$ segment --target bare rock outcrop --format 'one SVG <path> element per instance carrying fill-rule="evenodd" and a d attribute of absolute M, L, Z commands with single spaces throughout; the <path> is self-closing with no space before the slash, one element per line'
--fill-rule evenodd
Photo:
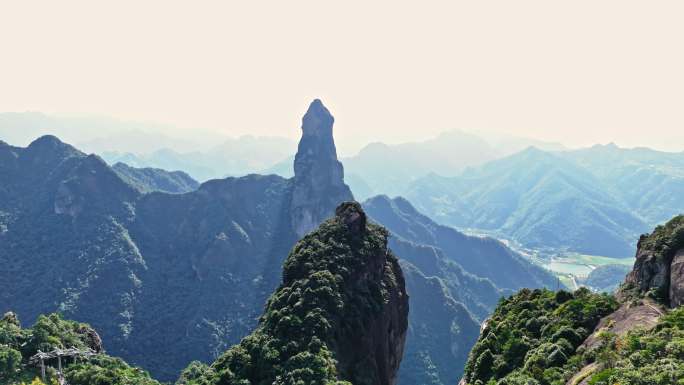
<path fill-rule="evenodd" d="M 670 266 L 670 280 L 669 291 L 670 307 L 677 307 L 684 304 L 684 248 L 679 250 L 675 255 Z"/>
<path fill-rule="evenodd" d="M 315 99 L 310 105 L 302 120 L 302 134 L 294 164 L 295 175 L 291 206 L 292 225 L 296 235 L 300 238 L 315 228 L 324 220 L 332 215 L 336 206 L 341 202 L 353 200 L 353 196 L 350 189 L 344 182 L 344 173 L 342 164 L 338 161 L 333 136 L 333 130 L 334 118 L 319 99 Z"/>
<path fill-rule="evenodd" d="M 679 215 L 664 225 L 657 227 L 651 234 L 642 236 L 638 242 L 635 265 L 632 271 L 627 276 L 625 282 L 617 296 L 623 300 L 629 298 L 631 294 L 648 295 L 671 307 L 676 307 L 684 303 L 684 215 Z"/>

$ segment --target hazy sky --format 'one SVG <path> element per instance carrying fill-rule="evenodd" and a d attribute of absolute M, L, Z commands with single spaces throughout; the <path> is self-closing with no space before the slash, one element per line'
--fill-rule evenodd
<path fill-rule="evenodd" d="M 89 1 L 3 1 L 0 5 L 0 111 L 39 111 L 62 114 L 101 114 L 126 119 L 169 123 L 182 127 L 203 127 L 235 135 L 248 134 L 298 137 L 301 116 L 312 98 L 320 97 L 336 116 L 336 139 L 345 149 L 373 140 L 395 142 L 425 138 L 448 129 L 484 129 L 560 142 L 574 146 L 613 141 L 625 146 L 645 145 L 668 150 L 684 149 L 684 1 L 424 1 L 133 1 Z"/>

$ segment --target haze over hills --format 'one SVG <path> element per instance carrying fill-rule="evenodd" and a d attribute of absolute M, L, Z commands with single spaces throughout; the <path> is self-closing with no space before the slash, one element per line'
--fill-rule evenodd
<path fill-rule="evenodd" d="M 110 352 L 148 370 L 162 380 L 173 379 L 190 360 L 210 361 L 252 331 L 265 301 L 280 281 L 280 268 L 291 245 L 329 216 L 339 202 L 353 199 L 337 157 L 332 135 L 333 118 L 320 101 L 313 101 L 302 122 L 302 137 L 295 162 L 295 177 L 288 179 L 275 175 L 259 175 L 211 180 L 194 189 L 192 180 L 181 174 L 155 169 L 138 169 L 122 165 L 112 168 L 96 155 L 87 155 L 51 136 L 40 137 L 25 148 L 3 144 L 0 148 L 0 175 L 6 182 L 0 189 L 0 263 L 4 266 L 0 278 L 10 289 L 0 293 L 0 310 L 15 310 L 27 323 L 44 313 L 59 311 L 69 317 L 93 324 L 100 332 Z M 486 316 L 505 289 L 519 285 L 540 285 L 553 280 L 549 274 L 542 280 L 530 262 L 514 279 L 485 273 L 510 259 L 513 266 L 525 261 L 495 240 L 471 239 L 451 229 L 438 228 L 404 206 L 401 215 L 416 215 L 417 225 L 430 229 L 424 238 L 416 236 L 409 241 L 393 237 L 391 246 L 407 254 L 403 264 L 412 265 L 410 279 L 416 290 L 411 302 L 438 301 L 441 309 L 436 317 L 411 316 L 407 343 L 413 353 L 404 362 L 410 367 L 424 367 L 426 372 L 400 372 L 400 384 L 412 385 L 410 378 L 432 378 L 434 383 L 449 383 L 459 374 L 470 344 L 474 342 L 477 320 Z M 448 333 L 438 340 L 425 340 L 423 330 L 429 323 Z M 470 273 L 460 263 L 479 269 L 487 278 Z M 461 242 L 465 248 L 460 254 L 454 251 Z M 430 231 L 441 233 L 436 242 Z"/>
<path fill-rule="evenodd" d="M 126 152 L 106 151 L 101 153 L 103 158 L 110 164 L 121 162 L 137 167 L 151 167 L 169 170 L 181 170 L 187 172 L 199 181 L 205 181 L 211 179 L 219 179 L 229 176 L 239 176 L 262 171 L 287 158 L 292 162 L 291 154 L 295 153 L 297 147 L 295 142 L 285 138 L 275 137 L 263 137 L 243 136 L 238 138 L 224 138 L 220 144 L 203 151 L 180 152 L 165 148 L 149 152 L 137 154 Z M 292 177 L 292 173 L 286 177 Z"/>
<path fill-rule="evenodd" d="M 296 141 L 280 137 L 258 137 L 246 135 L 234 138 L 207 130 L 195 129 L 180 130 L 176 128 L 160 124 L 141 122 L 130 122 L 104 117 L 72 117 L 54 116 L 36 112 L 14 113 L 0 113 L 0 138 L 13 145 L 25 146 L 38 137 L 45 135 L 55 135 L 65 142 L 72 143 L 82 151 L 99 155 L 111 165 L 122 162 L 134 167 L 145 168 L 157 168 L 173 171 L 183 171 L 200 181 L 248 174 L 260 171 L 294 154 L 296 150 Z"/>
<path fill-rule="evenodd" d="M 180 152 L 195 151 L 215 145 L 221 139 L 211 132 L 194 130 L 195 134 L 192 138 L 179 138 L 169 134 L 171 127 L 161 124 L 142 122 L 132 122 L 107 117 L 85 116 L 56 116 L 38 112 L 1 112 L 0 117 L 0 138 L 8 143 L 20 146 L 25 146 L 40 136 L 49 135 L 57 136 L 66 142 L 73 143 L 86 152 L 99 154 L 111 151 L 122 151 L 134 153 L 146 153 L 166 148 Z"/>
<path fill-rule="evenodd" d="M 379 194 L 394 196 L 403 194 L 412 182 L 424 176 L 434 173 L 444 176 L 457 176 L 468 166 L 474 166 L 515 153 L 532 145 L 553 151 L 565 149 L 562 145 L 525 138 L 512 137 L 501 134 L 475 134 L 460 130 L 451 130 L 425 141 L 396 144 L 387 144 L 379 142 L 367 144 L 356 155 L 344 157 L 341 160 L 345 167 L 348 183 L 355 192 L 358 199 L 366 199 Z M 270 168 L 266 169 L 263 173 L 273 173 L 287 177 L 292 175 L 291 159 L 288 158 Z"/>
<path fill-rule="evenodd" d="M 270 137 L 245 135 L 234 138 L 208 130 L 194 129 L 181 130 L 177 128 L 153 123 L 124 121 L 105 117 L 64 117 L 35 112 L 13 113 L 0 113 L 0 137 L 11 144 L 25 146 L 41 135 L 54 135 L 87 153 L 96 153 L 111 165 L 120 162 L 139 168 L 159 168 L 171 171 L 184 171 L 198 181 L 257 173 L 274 173 L 288 178 L 293 176 L 292 166 L 297 144 L 291 139 L 275 136 Z M 542 149 L 557 151 L 565 148 L 560 144 L 496 133 L 450 130 L 422 141 L 391 144 L 377 142 L 366 144 L 354 155 L 341 157 L 347 170 L 348 182 L 361 200 L 378 194 L 401 195 L 411 181 L 431 173 L 447 176 L 457 176 L 464 168 L 477 165 L 512 154 L 532 145 Z"/>
<path fill-rule="evenodd" d="M 138 168 L 132 167 L 124 163 L 117 163 L 112 165 L 112 169 L 123 179 L 128 183 L 134 186 L 141 192 L 146 193 L 156 191 L 171 193 L 187 193 L 195 190 L 201 185 L 187 174 L 181 171 L 174 171 L 170 172 L 162 169 L 148 168 Z"/>
<path fill-rule="evenodd" d="M 605 183 L 612 187 L 613 191 L 633 210 L 645 220 L 651 227 L 668 220 L 675 214 L 684 212 L 684 202 L 681 198 L 684 194 L 684 152 L 665 152 L 644 148 L 625 149 L 612 144 L 600 145 L 561 154 L 566 158 L 570 159 L 588 169 Z"/>
<path fill-rule="evenodd" d="M 551 250 L 566 250 L 589 254 L 617 257 L 628 257 L 637 237 L 664 218 L 684 211 L 684 204 L 675 193 L 684 189 L 684 153 L 668 153 L 645 149 L 622 149 L 612 145 L 562 152 L 547 152 L 533 148 L 465 171 L 457 177 L 445 177 L 431 175 L 413 182 L 406 196 L 421 210 L 440 222 L 458 227 L 490 231 L 512 239 L 528 247 Z"/>

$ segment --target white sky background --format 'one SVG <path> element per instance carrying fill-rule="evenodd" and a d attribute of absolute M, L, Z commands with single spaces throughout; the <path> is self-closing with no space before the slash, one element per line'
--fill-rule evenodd
<path fill-rule="evenodd" d="M 191 127 L 202 127 L 236 136 L 245 134 L 299 137 L 300 118 L 312 98 L 320 97 L 336 117 L 336 140 L 343 151 L 371 141 L 397 142 L 424 139 L 448 129 L 485 129 L 577 146 L 613 141 L 624 146 L 645 146 L 678 151 L 684 150 L 684 1 L 306 1 L 0 1 L 0 111 L 40 111 L 59 114 L 99 114 L 125 119 L 169 123 L 183 128 L 177 133 L 189 135 Z"/>

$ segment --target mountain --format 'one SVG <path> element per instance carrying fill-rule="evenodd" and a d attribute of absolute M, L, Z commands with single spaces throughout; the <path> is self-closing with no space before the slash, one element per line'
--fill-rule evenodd
<path fill-rule="evenodd" d="M 55 136 L 66 142 L 70 143 L 87 153 L 94 153 L 100 156 L 111 165 L 121 162 L 137 168 L 155 168 L 169 170 L 182 170 L 197 180 L 203 181 L 231 176 L 238 176 L 262 171 L 292 156 L 296 151 L 297 143 L 291 139 L 279 137 L 259 137 L 248 135 L 232 138 L 222 134 L 194 128 L 181 130 L 175 127 L 152 123 L 125 121 L 104 117 L 78 117 L 56 116 L 35 112 L 0 112 L 0 138 L 12 144 L 23 146 L 27 145 L 35 138 L 48 135 Z"/>
<path fill-rule="evenodd" d="M 346 180 L 358 199 L 366 199 L 379 194 L 394 196 L 404 194 L 410 183 L 426 175 L 433 173 L 445 176 L 455 176 L 460 174 L 465 168 L 478 165 L 512 154 L 532 145 L 549 150 L 561 150 L 565 148 L 560 145 L 498 134 L 474 134 L 459 130 L 451 130 L 424 141 L 395 144 L 388 144 L 380 142 L 371 143 L 365 146 L 355 155 L 342 158 L 347 176 Z M 287 177 L 292 176 L 292 162 L 289 158 L 265 170 L 264 173 L 273 173 Z"/>
<path fill-rule="evenodd" d="M 502 302 L 485 325 L 476 345 L 471 352 L 461 384 L 537 384 L 541 385 L 564 384 L 599 385 L 621 384 L 632 385 L 644 384 L 661 385 L 679 384 L 684 376 L 684 357 L 681 353 L 684 346 L 684 286 L 684 216 L 680 215 L 639 238 L 634 266 L 615 296 L 605 294 L 594 294 L 583 288 L 573 293 L 526 289 Z"/>
<path fill-rule="evenodd" d="M 187 174 L 181 171 L 176 171 L 170 172 L 162 169 L 146 168 L 137 168 L 129 166 L 124 163 L 116 163 L 111 167 L 121 178 L 129 184 L 135 186 L 139 191 L 144 193 L 156 191 L 171 193 L 184 193 L 194 191 L 199 187 L 199 183 L 193 179 Z"/>
<path fill-rule="evenodd" d="M 354 199 L 345 183 L 343 165 L 338 161 L 332 133 L 334 118 L 319 100 L 312 102 L 302 121 L 302 136 L 294 162 L 294 176 L 288 179 L 275 175 L 252 175 L 211 180 L 180 194 L 192 182 L 173 173 L 120 166 L 111 167 L 97 156 L 85 154 L 53 136 L 40 137 L 25 148 L 0 143 L 0 178 L 7 182 L 0 185 L 0 270 L 0 282 L 7 282 L 7 290 L 0 291 L 0 311 L 13 310 L 30 323 L 41 314 L 56 312 L 95 326 L 111 353 L 151 372 L 155 378 L 165 381 L 175 379 L 181 369 L 194 360 L 210 362 L 256 329 L 265 303 L 281 282 L 281 266 L 293 245 L 334 213 L 338 203 Z M 477 335 L 476 324 L 490 313 L 501 296 L 523 285 L 548 286 L 547 276 L 496 240 L 470 237 L 430 221 L 399 199 L 386 210 L 372 199 L 366 208 L 376 222 L 392 225 L 389 247 L 402 257 L 401 263 L 411 267 L 408 288 L 411 305 L 419 309 L 428 304 L 433 311 L 410 315 L 405 367 L 427 368 L 425 373 L 399 372 L 399 384 L 410 385 L 429 377 L 436 383 L 450 383 L 459 376 L 468 350 Z M 496 274 L 501 265 L 513 269 L 515 276 Z M 425 330 L 440 329 L 440 338 L 426 338 Z M 412 236 L 404 228 L 415 229 L 420 236 Z"/>
<path fill-rule="evenodd" d="M 411 181 L 431 171 L 448 175 L 453 175 L 468 166 L 485 162 L 496 158 L 497 154 L 488 143 L 476 136 L 460 131 L 448 132 L 428 141 L 393 145 L 389 145 L 382 143 L 372 143 L 365 146 L 357 155 L 342 160 L 348 173 L 357 175 L 370 186 L 372 191 L 376 194 L 381 193 L 391 195 L 402 194 L 405 186 Z"/>
<path fill-rule="evenodd" d="M 479 323 L 465 306 L 453 298 L 443 280 L 435 276 L 427 277 L 417 268 L 402 259 L 401 264 L 410 298 L 409 326 L 405 352 L 399 374 L 399 384 L 426 384 L 439 385 L 456 383 L 460 378 L 471 348 L 477 340 L 479 329 Z"/>
<path fill-rule="evenodd" d="M 110 151 L 127 151 L 137 153 L 145 153 L 165 148 L 181 152 L 187 152 L 210 146 L 220 141 L 219 136 L 210 132 L 196 130 L 192 130 L 192 137 L 178 138 L 169 133 L 179 131 L 170 126 L 160 124 L 128 121 L 104 117 L 92 116 L 75 117 L 50 115 L 38 112 L 5 112 L 0 114 L 0 137 L 7 142 L 23 146 L 27 145 L 34 139 L 41 136 L 52 135 L 74 144 L 87 152 L 100 154 Z"/>
<path fill-rule="evenodd" d="M 320 100 L 316 99 L 311 104 L 302 121 L 302 135 L 294 162 L 294 174 L 291 206 L 292 226 L 297 236 L 301 237 L 316 227 L 321 220 L 328 217 L 331 207 L 344 200 L 352 200 L 351 190 L 344 182 L 344 172 L 342 164 L 338 160 L 332 132 L 334 118 Z"/>
<path fill-rule="evenodd" d="M 256 330 L 221 356 L 209 367 L 193 365 L 182 374 L 183 384 L 269 384 L 274 383 L 301 384 L 347 383 L 377 385 L 394 385 L 402 357 L 407 328 L 408 300 L 402 272 L 397 259 L 387 248 L 387 232 L 381 227 L 367 222 L 365 214 L 358 203 L 348 202 L 337 207 L 335 216 L 299 241 L 285 261 L 282 283 L 269 300 Z"/>
<path fill-rule="evenodd" d="M 489 316 L 501 297 L 523 287 L 555 287 L 557 281 L 551 274 L 536 266 L 494 239 L 467 236 L 451 228 L 439 225 L 417 211 L 409 202 L 402 198 L 391 199 L 386 196 L 377 196 L 362 203 L 367 214 L 390 231 L 390 248 L 400 256 L 410 296 L 409 332 L 406 345 L 407 349 L 400 373 L 400 384 L 453 384 L 460 378 L 470 350 L 479 335 L 479 322 Z"/>
<path fill-rule="evenodd" d="M 242 136 L 237 138 L 222 139 L 221 143 L 202 150 L 180 152 L 169 148 L 165 148 L 134 154 L 129 152 L 111 151 L 105 151 L 101 152 L 102 157 L 110 164 L 121 162 L 138 167 L 150 167 L 171 170 L 182 170 L 201 181 L 260 172 L 282 161 L 286 162 L 288 167 L 292 168 L 292 154 L 296 152 L 296 143 L 286 138 Z M 293 173 L 287 175 L 277 172 L 273 172 L 282 176 L 291 177 Z"/>
<path fill-rule="evenodd" d="M 64 355 L 59 363 L 55 358 L 46 358 L 42 361 L 45 366 L 45 381 L 50 384 L 57 383 L 60 376 L 68 383 L 74 385 L 90 385 L 94 384 L 117 385 L 133 384 L 142 385 L 160 385 L 147 372 L 129 365 L 122 360 L 105 354 L 102 342 L 96 331 L 86 324 L 65 320 L 58 314 L 40 315 L 31 328 L 22 328 L 17 315 L 8 311 L 0 320 L 0 384 L 43 384 L 43 382 L 35 379 L 43 377 L 39 363 L 30 360 L 40 352 L 46 354 L 55 353 L 60 350 Z"/>
<path fill-rule="evenodd" d="M 652 226 L 667 220 L 675 214 L 684 212 L 684 203 L 680 198 L 684 192 L 684 152 L 676 153 L 658 151 L 646 148 L 635 148 L 631 149 L 621 148 L 613 144 L 593 146 L 589 148 L 563 153 L 561 155 L 592 171 L 598 178 L 613 187 L 615 193 L 623 199 L 629 207 L 642 217 L 645 222 Z"/>
<path fill-rule="evenodd" d="M 528 247 L 568 250 L 588 254 L 621 257 L 629 255 L 634 239 L 648 228 L 647 223 L 614 188 L 614 184 L 590 168 L 585 167 L 564 155 L 546 152 L 534 148 L 530 148 L 522 152 L 466 171 L 458 177 L 449 178 L 432 175 L 414 182 L 407 196 L 419 209 L 441 222 L 463 228 L 473 228 L 502 234 Z"/>
<path fill-rule="evenodd" d="M 354 199 L 342 181 L 342 170 L 335 162 L 331 131 L 332 119 L 326 119 L 327 110 L 318 102 L 314 102 L 305 121 L 301 151 L 317 155 L 299 157 L 298 174 L 293 178 L 254 175 L 210 181 L 186 194 L 144 193 L 129 183 L 97 156 L 85 154 L 51 136 L 40 137 L 25 148 L 0 144 L 0 228 L 0 279 L 8 288 L 0 293 L 0 310 L 12 310 L 30 322 L 41 314 L 58 311 L 70 318 L 82 320 L 97 328 L 111 353 L 143 367 L 162 380 L 174 379 L 180 369 L 193 360 L 210 361 L 252 331 L 264 303 L 279 281 L 280 267 L 289 250 L 301 234 L 312 229 L 331 215 L 339 202 Z M 333 167 L 328 173 L 340 179 L 324 178 L 324 167 Z"/>
<path fill-rule="evenodd" d="M 450 260 L 463 267 L 469 273 L 488 279 L 502 289 L 511 289 L 515 290 L 527 287 L 555 287 L 557 281 L 550 273 L 528 261 L 497 240 L 486 237 L 467 236 L 451 227 L 440 225 L 418 211 L 406 199 L 399 197 L 392 200 L 386 196 L 377 196 L 363 203 L 369 215 L 390 230 L 394 236 L 414 243 L 432 246 L 438 249 Z"/>
<path fill-rule="evenodd" d="M 632 295 L 642 296 L 648 295 L 671 307 L 677 307 L 684 304 L 684 215 L 679 215 L 663 225 L 659 226 L 650 234 L 641 236 L 638 243 L 634 268 L 626 278 L 624 287 L 621 288 L 621 295 L 628 297 Z"/>

